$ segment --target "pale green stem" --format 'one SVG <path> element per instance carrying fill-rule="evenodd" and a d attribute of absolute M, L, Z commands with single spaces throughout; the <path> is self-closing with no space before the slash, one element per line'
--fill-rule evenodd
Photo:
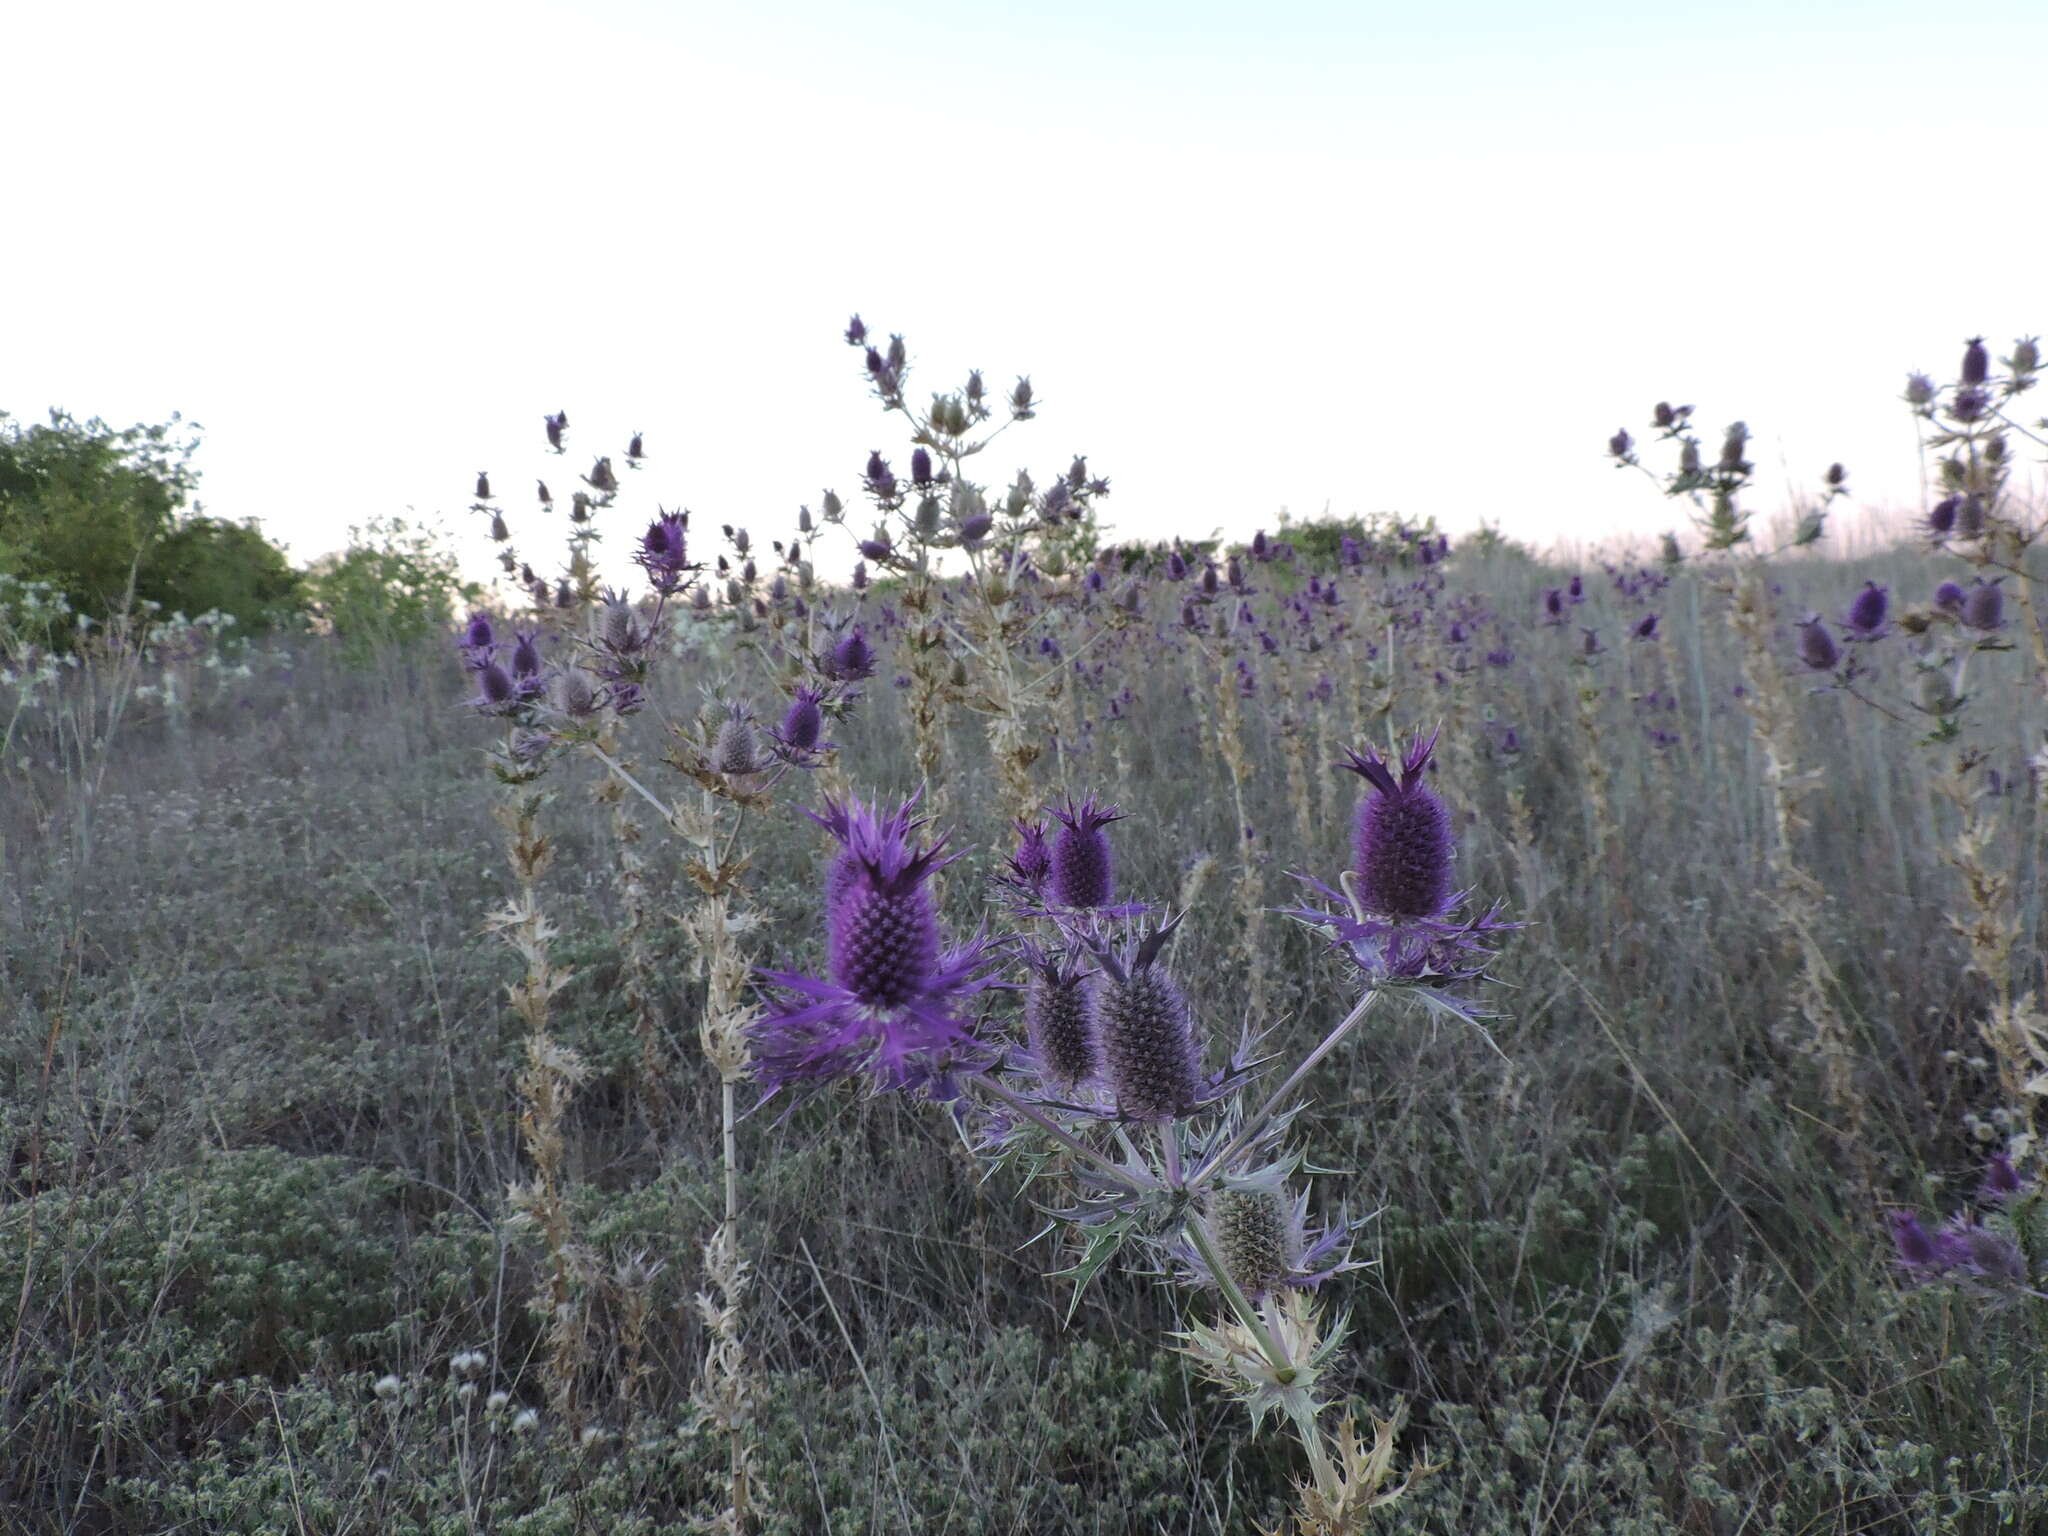
<path fill-rule="evenodd" d="M 1112 1161 L 1059 1127 L 1038 1109 L 1014 1095 L 986 1075 L 977 1074 L 973 1080 L 985 1091 L 1031 1121 L 1055 1141 L 1081 1159 L 1135 1192 L 1146 1187 L 1137 1183 L 1131 1170 Z"/>
<path fill-rule="evenodd" d="M 1184 1232 L 1202 1257 L 1218 1284 L 1227 1306 L 1256 1341 L 1283 1386 L 1291 1386 L 1298 1375 L 1297 1369 L 1268 1326 L 1265 1320 L 1241 1290 L 1198 1217 L 1184 1223 Z"/>
<path fill-rule="evenodd" d="M 1253 1141 L 1309 1072 L 1338 1045 L 1365 1015 L 1380 995 L 1378 986 L 1366 992 L 1351 1011 L 1298 1066 L 1222 1150 L 1186 1182 L 1189 1190 L 1198 1189 L 1226 1166 L 1228 1162 Z"/>

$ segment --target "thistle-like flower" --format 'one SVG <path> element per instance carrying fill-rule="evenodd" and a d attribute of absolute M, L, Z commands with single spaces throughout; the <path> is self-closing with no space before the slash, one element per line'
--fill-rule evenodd
<path fill-rule="evenodd" d="M 1175 1119 L 1199 1107 L 1207 1096 L 1191 1008 L 1183 991 L 1158 960 L 1181 920 L 1175 916 L 1123 947 L 1098 944 L 1094 951 L 1106 978 L 1098 1001 L 1104 1063 L 1117 1111 L 1124 1118 L 1141 1122 Z"/>
<path fill-rule="evenodd" d="M 1369 791 L 1355 813 L 1352 864 L 1340 877 L 1341 892 L 1305 876 L 1298 876 L 1339 907 L 1336 912 L 1312 908 L 1290 909 L 1285 914 L 1324 932 L 1340 952 L 1376 983 L 1441 986 L 1480 978 L 1492 954 L 1491 937 L 1521 926 L 1504 919 L 1498 904 L 1479 916 L 1461 919 L 1454 916 L 1467 894 L 1453 889 L 1451 877 L 1455 846 L 1448 809 L 1425 781 L 1437 739 L 1436 731 L 1417 737 L 1402 760 L 1398 778 L 1390 762 L 1371 749 L 1350 752 L 1343 766 L 1365 778 Z"/>
<path fill-rule="evenodd" d="M 1023 1013 L 1028 1044 L 1044 1087 L 1066 1096 L 1095 1077 L 1102 1064 L 1093 971 L 1086 969 L 1071 950 L 1049 952 L 1035 944 L 1026 944 L 1021 953 L 1029 974 Z"/>
<path fill-rule="evenodd" d="M 945 949 L 928 880 L 952 859 L 944 853 L 945 839 L 921 845 L 916 838 L 926 823 L 912 818 L 913 800 L 888 816 L 858 800 L 828 801 L 825 815 L 812 815 L 842 846 L 826 880 L 825 919 L 829 975 L 821 978 L 790 972 L 763 972 L 767 980 L 797 996 L 754 1026 L 755 1071 L 768 1091 L 867 1072 L 878 1091 L 913 1089 L 947 1101 L 960 1095 L 953 1074 L 988 1064 L 995 1056 L 960 1012 L 966 1000 L 998 984 L 988 974 L 997 947 L 980 933 L 961 946 Z"/>
<path fill-rule="evenodd" d="M 1050 889 L 1053 900 L 1063 906 L 1079 909 L 1105 907 L 1111 904 L 1114 887 L 1114 855 L 1103 828 L 1123 815 L 1116 807 L 1098 804 L 1091 794 L 1077 805 L 1070 799 L 1049 813 L 1062 825 L 1050 851 Z"/>
<path fill-rule="evenodd" d="M 1277 1168 L 1241 1182 L 1226 1181 L 1209 1198 L 1201 1219 L 1214 1251 L 1247 1299 L 1258 1302 L 1287 1289 L 1312 1289 L 1335 1274 L 1363 1267 L 1346 1256 L 1357 1225 L 1341 1216 L 1331 1227 L 1311 1228 L 1308 1219 L 1308 1192 L 1289 1193 L 1283 1170 Z M 1195 1287 L 1218 1287 L 1220 1281 L 1199 1247 L 1183 1239 L 1171 1250 L 1180 1263 L 1180 1279 Z"/>

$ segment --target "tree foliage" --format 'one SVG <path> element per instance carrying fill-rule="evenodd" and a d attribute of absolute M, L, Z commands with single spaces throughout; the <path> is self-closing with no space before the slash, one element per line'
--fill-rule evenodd
<path fill-rule="evenodd" d="M 97 417 L 82 421 L 54 408 L 45 423 L 23 424 L 0 412 L 0 572 L 25 581 L 46 581 L 80 614 L 102 620 L 137 597 L 192 616 L 215 610 L 232 614 L 243 632 L 261 632 L 299 609 L 297 581 L 283 554 L 250 523 L 239 524 L 182 512 L 197 480 L 190 461 L 199 441 L 198 428 L 175 415 L 166 423 L 115 429 Z"/>

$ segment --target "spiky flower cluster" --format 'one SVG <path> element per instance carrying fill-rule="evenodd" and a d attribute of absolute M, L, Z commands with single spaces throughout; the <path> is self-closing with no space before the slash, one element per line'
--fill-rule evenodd
<path fill-rule="evenodd" d="M 879 1090 L 910 1089 L 944 1100 L 959 1096 L 954 1074 L 994 1059 L 961 1009 L 967 1000 L 996 985 L 988 973 L 998 949 L 982 934 L 953 949 L 945 946 L 928 883 L 932 874 L 952 861 L 942 837 L 927 844 L 918 840 L 925 823 L 912 817 L 914 799 L 888 815 L 856 799 L 828 802 L 825 814 L 807 813 L 841 845 L 825 881 L 824 920 L 829 976 L 822 978 L 791 972 L 764 972 L 765 979 L 795 996 L 757 1024 L 754 1035 L 756 1073 L 768 1092 L 865 1073 Z"/>
<path fill-rule="evenodd" d="M 1437 738 L 1433 731 L 1416 738 L 1402 760 L 1398 778 L 1388 760 L 1370 748 L 1349 752 L 1343 766 L 1365 778 L 1369 789 L 1355 812 L 1352 863 L 1339 877 L 1340 891 L 1303 876 L 1304 881 L 1339 906 L 1337 911 L 1309 908 L 1289 909 L 1288 915 L 1324 932 L 1336 948 L 1375 983 L 1443 986 L 1478 979 L 1492 954 L 1491 938 L 1519 926 L 1504 919 L 1498 906 L 1462 921 L 1454 915 L 1466 897 L 1451 885 L 1455 845 L 1448 809 L 1426 781 Z"/>

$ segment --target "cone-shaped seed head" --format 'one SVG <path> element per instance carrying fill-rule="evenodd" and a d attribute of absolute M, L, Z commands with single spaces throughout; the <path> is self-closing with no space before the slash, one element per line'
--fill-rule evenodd
<path fill-rule="evenodd" d="M 1284 1196 L 1274 1190 L 1225 1191 L 1215 1198 L 1208 1219 L 1209 1230 L 1231 1277 L 1248 1298 L 1258 1300 L 1282 1285 L 1295 1268 L 1296 1256 L 1291 1214 Z"/>
<path fill-rule="evenodd" d="M 1110 904 L 1114 886 L 1112 850 L 1103 828 L 1122 815 L 1114 806 L 1101 806 L 1090 795 L 1077 806 L 1070 800 L 1050 813 L 1062 824 L 1051 851 L 1051 893 L 1055 902 L 1071 908 L 1093 908 Z"/>
<path fill-rule="evenodd" d="M 1822 619 L 1815 617 L 1801 624 L 1799 645 L 1802 659 L 1808 667 L 1818 671 L 1831 671 L 1840 659 L 1839 648 Z"/>
<path fill-rule="evenodd" d="M 1024 1017 L 1029 1044 L 1042 1063 L 1046 1077 L 1057 1086 L 1070 1088 L 1090 1080 L 1101 1066 L 1093 977 L 1062 960 L 1032 957 L 1032 978 L 1025 999 Z"/>
<path fill-rule="evenodd" d="M 1188 1001 L 1172 977 L 1156 963 L 1158 952 L 1176 925 L 1170 923 L 1140 943 L 1127 964 L 1108 954 L 1101 954 L 1108 975 L 1099 999 L 1103 1058 L 1120 1112 L 1136 1121 L 1172 1119 L 1192 1109 L 1201 1092 L 1201 1070 Z"/>
<path fill-rule="evenodd" d="M 1354 871 L 1362 904 L 1372 914 L 1401 918 L 1440 917 L 1452 904 L 1451 868 L 1454 844 L 1448 809 L 1424 781 L 1436 740 L 1436 732 L 1418 738 L 1403 760 L 1398 781 L 1389 763 L 1369 748 L 1363 753 L 1351 752 L 1344 766 L 1364 777 L 1372 789 L 1357 808 L 1354 830 Z"/>
<path fill-rule="evenodd" d="M 714 740 L 713 765 L 719 773 L 727 775 L 743 775 L 753 773 L 761 767 L 752 722 L 736 707 L 721 724 Z"/>
<path fill-rule="evenodd" d="M 926 992 L 940 955 L 941 941 L 937 918 L 926 881 L 945 861 L 942 843 L 914 848 L 911 838 L 922 823 L 912 821 L 909 802 L 887 819 L 856 799 L 843 806 L 829 801 L 826 815 L 815 818 L 845 846 L 827 879 L 828 950 L 832 980 L 862 1003 L 879 1008 L 899 1007 Z"/>

